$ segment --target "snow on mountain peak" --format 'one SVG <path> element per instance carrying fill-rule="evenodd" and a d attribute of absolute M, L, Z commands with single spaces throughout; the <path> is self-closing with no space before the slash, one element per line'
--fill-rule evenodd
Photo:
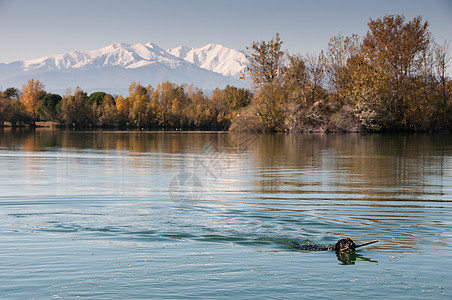
<path fill-rule="evenodd" d="M 61 71 L 69 69 L 92 68 L 115 66 L 120 66 L 131 69 L 158 62 L 166 64 L 175 67 L 185 61 L 174 56 L 153 43 L 142 44 L 140 43 L 132 45 L 128 44 L 118 43 L 112 44 L 102 48 L 83 52 L 79 51 L 75 51 L 64 54 L 55 55 L 29 60 L 23 61 L 23 67 L 25 71 L 35 71 L 39 70 L 56 71 Z"/>
<path fill-rule="evenodd" d="M 248 65 L 248 61 L 244 53 L 234 49 L 228 48 L 220 44 L 209 44 L 200 48 L 192 48 L 184 46 L 168 50 L 168 52 L 177 57 L 181 58 L 202 68 L 207 69 L 226 76 L 232 76 L 237 77 L 241 72 Z"/>
<path fill-rule="evenodd" d="M 188 52 L 192 50 L 192 48 L 187 46 L 181 46 L 171 49 L 169 49 L 168 52 L 169 53 L 177 57 L 181 58 L 186 57 Z"/>
<path fill-rule="evenodd" d="M 163 63 L 173 68 L 186 62 L 194 64 L 199 67 L 205 69 L 227 76 L 237 77 L 244 68 L 246 68 L 248 61 L 245 55 L 241 52 L 237 50 L 228 48 L 220 44 L 209 44 L 200 48 L 194 48 L 183 46 L 172 49 L 166 51 L 155 44 L 150 42 L 145 44 L 139 43 L 133 45 L 121 43 L 112 44 L 102 48 L 83 52 L 79 51 L 75 51 L 64 54 L 55 55 L 29 60 L 23 62 L 23 67 L 25 71 L 61 71 L 71 69 L 77 69 L 107 67 L 112 66 L 121 66 L 128 69 L 132 69 L 155 63 Z"/>

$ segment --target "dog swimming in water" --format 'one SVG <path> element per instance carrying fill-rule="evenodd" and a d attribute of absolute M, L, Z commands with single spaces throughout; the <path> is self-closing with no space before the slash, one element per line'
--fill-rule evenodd
<path fill-rule="evenodd" d="M 355 251 L 355 250 L 357 247 L 355 243 L 349 238 L 342 238 L 332 247 L 331 248 L 333 249 L 329 249 L 327 250 L 344 251 Z"/>
<path fill-rule="evenodd" d="M 355 251 L 355 249 L 359 247 L 377 242 L 379 241 L 377 240 L 376 240 L 368 242 L 358 245 L 355 244 L 352 239 L 348 238 L 342 238 L 333 246 L 329 247 L 325 247 L 319 246 L 312 244 L 296 244 L 296 248 L 307 251 L 334 251 L 338 252 L 351 251 Z"/>

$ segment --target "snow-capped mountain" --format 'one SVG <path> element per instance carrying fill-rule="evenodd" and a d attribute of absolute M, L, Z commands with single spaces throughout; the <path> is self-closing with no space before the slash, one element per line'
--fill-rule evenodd
<path fill-rule="evenodd" d="M 241 71 L 248 65 L 248 61 L 244 53 L 234 49 L 227 48 L 219 44 L 210 44 L 200 48 L 192 48 L 183 46 L 168 50 L 168 52 L 177 57 L 181 58 L 202 68 L 216 72 L 226 76 L 240 76 Z"/>
<path fill-rule="evenodd" d="M 66 54 L 57 55 L 24 61 L 23 67 L 25 71 L 34 71 L 42 69 L 49 70 L 64 70 L 71 69 L 94 68 L 116 66 L 120 66 L 129 69 L 139 68 L 150 64 L 159 62 L 166 64 L 171 67 L 175 67 L 182 62 L 167 52 L 156 45 L 151 43 L 145 44 L 137 44 L 133 45 L 121 44 L 113 44 L 103 48 L 95 50 L 83 52 L 74 51 Z"/>
<path fill-rule="evenodd" d="M 122 44 L 113 44 L 100 49 L 82 52 L 77 50 L 73 52 L 6 64 L 0 64 L 0 84 L 4 89 L 11 86 L 20 88 L 28 79 L 33 78 L 38 79 L 44 83 L 47 91 L 60 93 L 66 89 L 78 86 L 89 92 L 102 90 L 107 92 L 124 94 L 132 81 L 138 81 L 145 85 L 151 84 L 155 87 L 158 83 L 169 81 L 180 84 L 193 84 L 208 91 L 218 87 L 223 87 L 228 84 L 240 87 L 247 86 L 246 82 L 238 79 L 241 70 L 246 67 L 247 61 L 244 54 L 236 50 L 213 44 L 197 49 L 186 47 L 179 47 L 167 51 L 152 43 L 134 45 Z"/>

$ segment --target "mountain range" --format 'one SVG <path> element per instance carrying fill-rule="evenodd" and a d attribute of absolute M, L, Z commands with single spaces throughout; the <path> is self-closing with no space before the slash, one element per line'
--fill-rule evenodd
<path fill-rule="evenodd" d="M 47 92 L 63 93 L 68 88 L 74 89 L 77 85 L 86 92 L 102 91 L 117 94 L 126 94 L 128 86 L 134 81 L 139 82 L 145 86 L 149 84 L 156 87 L 158 83 L 168 81 L 180 84 L 192 84 L 205 90 L 212 90 L 218 87 L 222 88 L 228 84 L 238 87 L 247 87 L 248 83 L 239 79 L 240 73 L 248 64 L 248 60 L 243 52 L 217 44 L 210 44 L 200 48 L 192 48 L 183 46 L 172 49 L 165 50 L 152 43 L 130 45 L 121 43 L 110 45 L 100 49 L 88 51 L 75 51 L 64 54 L 54 55 L 28 60 L 9 63 L 0 63 L 0 86 L 4 89 L 11 87 L 21 88 L 29 79 L 34 78 L 44 83 Z"/>

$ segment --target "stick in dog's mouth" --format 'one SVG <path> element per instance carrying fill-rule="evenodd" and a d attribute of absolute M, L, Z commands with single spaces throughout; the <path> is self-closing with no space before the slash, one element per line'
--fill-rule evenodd
<path fill-rule="evenodd" d="M 374 240 L 372 241 L 367 242 L 357 245 L 356 245 L 355 249 L 360 247 L 372 244 L 378 242 L 378 240 Z M 347 248 L 344 248 L 340 249 L 341 252 L 349 249 Z"/>

